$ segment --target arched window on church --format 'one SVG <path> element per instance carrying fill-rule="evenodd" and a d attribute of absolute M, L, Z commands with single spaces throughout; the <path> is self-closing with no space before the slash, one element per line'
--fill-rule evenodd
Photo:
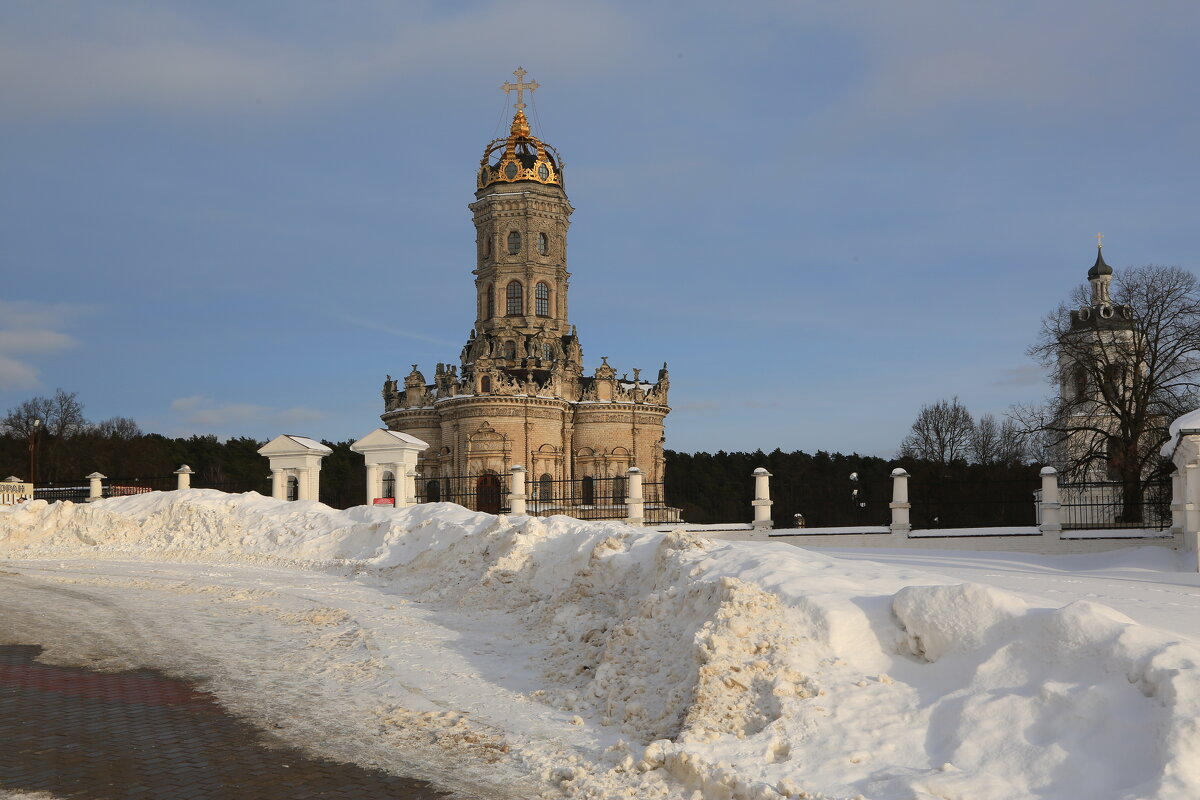
<path fill-rule="evenodd" d="M 490 319 L 495 316 L 495 297 L 494 286 L 491 284 L 487 284 L 486 291 L 485 305 L 486 309 L 485 318 Z"/>
<path fill-rule="evenodd" d="M 523 286 L 520 281 L 514 280 L 508 284 L 506 292 L 507 301 L 506 312 L 507 315 L 519 315 L 523 314 Z"/>
<path fill-rule="evenodd" d="M 537 492 L 539 501 L 549 501 L 553 499 L 553 477 L 548 473 L 543 473 L 540 478 Z"/>
<path fill-rule="evenodd" d="M 1076 399 L 1083 399 L 1087 397 L 1089 386 L 1089 377 L 1087 367 L 1081 364 L 1077 364 L 1073 370 L 1072 378 L 1074 391 Z"/>
<path fill-rule="evenodd" d="M 431 479 L 426 484 L 426 502 L 439 502 L 441 499 L 441 488 L 438 479 Z"/>
<path fill-rule="evenodd" d="M 515 360 L 516 356 L 516 343 L 513 341 L 508 341 L 504 343 L 503 352 L 503 357 L 508 360 Z"/>
<path fill-rule="evenodd" d="M 537 245 L 538 253 L 544 256 L 548 254 L 549 246 L 549 240 L 547 234 L 543 233 L 538 233 L 537 238 Z"/>
<path fill-rule="evenodd" d="M 587 476 L 581 479 L 581 501 L 583 505 L 595 505 L 595 485 L 594 480 L 591 476 Z"/>
<path fill-rule="evenodd" d="M 486 375 L 481 377 L 480 382 L 480 392 L 484 394 L 492 393 L 492 382 L 491 377 Z"/>
<path fill-rule="evenodd" d="M 543 282 L 539 282 L 535 288 L 535 309 L 537 316 L 541 316 L 546 317 L 550 316 L 550 290 L 547 284 Z"/>
<path fill-rule="evenodd" d="M 615 505 L 620 505 L 626 503 L 626 494 L 625 477 L 613 477 L 612 484 L 612 500 Z"/>
<path fill-rule="evenodd" d="M 515 231 L 511 231 L 508 235 L 507 241 L 508 253 L 514 255 L 519 254 L 521 250 L 521 236 L 519 232 Z"/>

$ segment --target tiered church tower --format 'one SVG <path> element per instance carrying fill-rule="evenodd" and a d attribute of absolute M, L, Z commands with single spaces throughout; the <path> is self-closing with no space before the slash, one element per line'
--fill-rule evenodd
<path fill-rule="evenodd" d="M 391 429 L 411 434 L 431 444 L 419 462 L 423 482 L 453 476 L 504 473 L 516 464 L 527 467 L 535 496 L 538 486 L 546 482 L 623 476 L 629 467 L 639 466 L 648 482 L 662 481 L 664 432 L 669 380 L 665 363 L 652 384 L 636 370 L 620 378 L 604 357 L 591 376 L 585 376 L 583 350 L 568 314 L 567 232 L 573 210 L 564 191 L 563 162 L 556 149 L 531 134 L 522 92 L 537 89 L 536 82 L 524 83 L 525 70 L 516 70 L 517 83 L 504 83 L 504 91 L 517 91 L 516 111 L 508 136 L 492 141 L 485 149 L 477 174 L 475 201 L 470 204 L 476 231 L 475 275 L 475 323 L 456 365 L 438 364 L 431 385 L 415 365 L 402 384 L 389 377 L 384 385 L 385 423 Z"/>
<path fill-rule="evenodd" d="M 1063 439 L 1060 458 L 1073 480 L 1103 481 L 1110 478 L 1108 464 L 1121 450 L 1120 429 L 1111 408 L 1121 404 L 1124 397 L 1131 391 L 1141 365 L 1135 348 L 1133 308 L 1113 303 L 1109 292 L 1114 270 L 1105 262 L 1098 233 L 1096 261 L 1087 273 L 1091 291 L 1090 304 L 1071 311 L 1070 330 L 1063 338 L 1059 356 L 1060 415 L 1065 416 L 1056 423 L 1069 432 Z"/>

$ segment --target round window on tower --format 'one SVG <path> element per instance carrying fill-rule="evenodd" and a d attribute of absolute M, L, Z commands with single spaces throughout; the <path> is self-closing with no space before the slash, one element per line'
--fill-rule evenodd
<path fill-rule="evenodd" d="M 521 249 L 521 234 L 515 230 L 509 233 L 507 241 L 508 253 L 515 255 L 520 253 Z"/>
<path fill-rule="evenodd" d="M 544 181 L 548 180 L 549 176 L 549 171 L 546 165 L 543 164 L 539 166 L 538 173 L 541 180 Z"/>
<path fill-rule="evenodd" d="M 489 171 L 487 167 L 483 167 L 480 172 L 480 183 L 485 185 L 488 181 L 489 177 Z"/>
<path fill-rule="evenodd" d="M 516 178 L 518 169 L 516 163 L 511 161 L 504 167 L 504 173 L 508 180 L 512 180 Z"/>
<path fill-rule="evenodd" d="M 537 249 L 540 255 L 546 256 L 549 249 L 549 243 L 548 236 L 544 233 L 539 233 L 537 236 Z"/>

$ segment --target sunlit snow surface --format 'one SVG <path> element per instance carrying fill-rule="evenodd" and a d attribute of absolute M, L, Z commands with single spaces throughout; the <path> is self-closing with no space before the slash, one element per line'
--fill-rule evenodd
<path fill-rule="evenodd" d="M 401 511 L 367 508 L 337 511 L 318 504 L 196 490 L 116 498 L 85 506 L 33 503 L 0 512 L 0 641 L 44 644 L 46 660 L 105 667 L 148 666 L 204 679 L 225 705 L 317 753 L 419 774 L 465 792 L 494 797 L 846 798 L 987 800 L 1021 798 L 1200 798 L 1200 592 L 1183 556 L 1159 547 L 1088 556 L 1029 556 L 871 550 L 817 553 L 780 543 L 736 543 L 567 519 L 499 518 L 440 503 Z"/>

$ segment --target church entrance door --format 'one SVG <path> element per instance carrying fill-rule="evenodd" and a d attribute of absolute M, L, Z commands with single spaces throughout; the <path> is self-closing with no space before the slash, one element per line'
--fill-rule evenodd
<path fill-rule="evenodd" d="M 482 512 L 496 514 L 500 513 L 501 507 L 501 490 L 499 477 L 495 474 L 486 474 L 478 477 L 476 485 L 476 500 L 477 510 Z"/>

